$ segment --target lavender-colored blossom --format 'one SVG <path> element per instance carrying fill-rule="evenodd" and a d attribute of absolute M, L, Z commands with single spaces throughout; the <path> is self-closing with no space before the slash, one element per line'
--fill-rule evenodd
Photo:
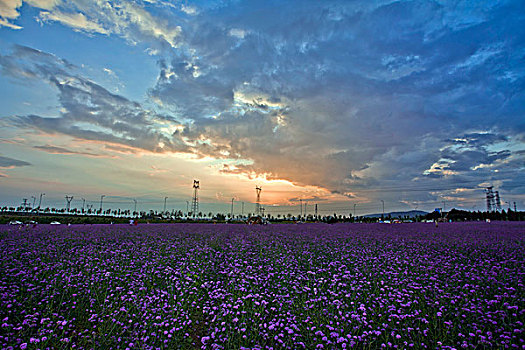
<path fill-rule="evenodd" d="M 523 277 L 525 225 L 519 223 L 445 223 L 438 226 L 417 223 L 394 225 L 364 224 L 319 224 L 256 226 L 183 224 L 130 226 L 122 225 L 57 226 L 43 225 L 16 230 L 8 226 L 0 226 L 0 344 L 2 348 L 124 348 L 159 349 L 165 348 L 240 349 L 358 348 L 382 346 L 393 348 L 511 348 L 525 344 L 523 323 L 525 302 Z"/>

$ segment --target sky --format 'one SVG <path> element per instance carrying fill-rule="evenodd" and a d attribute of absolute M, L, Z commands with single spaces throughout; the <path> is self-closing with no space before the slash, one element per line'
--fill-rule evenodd
<path fill-rule="evenodd" d="M 71 207 L 99 206 L 102 194 L 104 208 L 133 209 L 134 198 L 140 210 L 163 210 L 165 196 L 167 209 L 184 210 L 191 199 L 193 179 L 200 180 L 199 201 L 202 212 L 229 212 L 234 198 L 234 212 L 253 212 L 257 186 L 262 187 L 261 202 L 268 214 L 298 214 L 301 202 L 311 214 L 316 203 L 320 214 L 369 214 L 399 210 L 433 210 L 437 207 L 485 210 L 485 187 L 492 186 L 499 191 L 503 208 L 513 205 L 525 209 L 525 10 L 522 1 L 382 1 L 279 1 L 265 0 L 175 1 L 153 0 L 0 0 L 0 205 L 19 206 L 24 198 L 37 205 L 43 192 L 43 206 L 65 207 L 65 196 L 74 196 Z"/>

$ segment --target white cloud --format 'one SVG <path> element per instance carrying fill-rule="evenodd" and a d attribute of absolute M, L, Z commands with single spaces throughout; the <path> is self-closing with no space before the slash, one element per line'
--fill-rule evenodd
<path fill-rule="evenodd" d="M 21 27 L 11 23 L 11 22 L 7 21 L 15 19 L 19 16 L 18 8 L 22 7 L 22 0 L 0 0 L 0 26 L 4 26 L 13 29 L 21 29 Z"/>
<path fill-rule="evenodd" d="M 0 16 L 6 18 L 10 19 L 14 19 L 18 17 L 19 16 L 18 7 L 19 9 L 22 5 L 22 0 L 0 0 Z"/>
<path fill-rule="evenodd" d="M 51 10 L 62 2 L 62 0 L 24 0 L 24 1 L 32 6 L 43 9 L 47 10 Z"/>
<path fill-rule="evenodd" d="M 240 39 L 243 39 L 246 35 L 247 34 L 245 30 L 237 28 L 234 28 L 229 31 L 229 33 L 230 35 L 236 37 Z"/>
<path fill-rule="evenodd" d="M 160 51 L 155 49 L 149 48 L 148 47 L 145 51 L 148 55 L 153 56 L 159 55 Z"/>
<path fill-rule="evenodd" d="M 12 20 L 18 18 L 20 14 L 19 15 L 18 9 L 22 6 L 23 0 L 0 0 L 0 26 L 4 26 L 13 29 L 22 29 L 22 27 L 12 23 L 7 20 Z M 25 0 L 24 2 L 32 6 L 43 9 L 50 10 L 52 9 L 62 1 L 60 0 Z"/>
<path fill-rule="evenodd" d="M 155 17 L 145 10 L 144 9 L 129 2 L 125 2 L 120 6 L 123 11 L 121 16 L 118 16 L 120 20 L 120 24 L 124 26 L 128 26 L 131 24 L 135 25 L 143 33 L 164 40 L 169 43 L 173 47 L 178 47 L 178 38 L 181 33 L 181 28 L 178 26 L 170 26 L 167 22 Z"/>
<path fill-rule="evenodd" d="M 54 21 L 60 22 L 62 24 L 70 27 L 76 30 L 80 30 L 88 32 L 94 32 L 102 34 L 108 34 L 108 31 L 99 24 L 95 22 L 88 20 L 84 14 L 80 13 L 65 13 L 58 11 L 49 12 L 45 11 L 41 11 L 39 15 L 40 19 L 45 22 Z"/>
<path fill-rule="evenodd" d="M 190 6 L 182 4 L 181 7 L 181 11 L 189 15 L 197 15 L 198 13 L 198 9 L 194 6 Z"/>
<path fill-rule="evenodd" d="M 457 70 L 466 69 L 472 69 L 483 64 L 488 60 L 501 53 L 504 46 L 501 44 L 494 44 L 496 45 L 491 45 L 487 47 L 483 47 L 479 49 L 472 55 L 467 58 L 463 61 L 453 67 L 452 68 L 449 74 L 455 73 Z"/>
<path fill-rule="evenodd" d="M 107 68 L 103 68 L 103 71 L 110 76 L 115 77 L 116 77 L 116 74 L 111 69 Z"/>
<path fill-rule="evenodd" d="M 26 4 L 45 10 L 40 13 L 37 19 L 42 22 L 58 22 L 75 30 L 89 33 L 112 34 L 120 35 L 133 44 L 144 41 L 152 41 L 160 47 L 166 42 L 172 49 L 178 47 L 181 39 L 181 27 L 165 19 L 151 13 L 134 1 L 125 0 L 114 2 L 100 0 L 96 1 L 70 0 L 65 2 L 60 0 L 25 0 Z M 17 25 L 8 21 L 19 17 L 18 9 L 22 6 L 22 0 L 0 0 L 0 24 L 14 29 L 21 29 Z M 165 8 L 173 6 L 163 2 L 151 2 L 152 5 Z M 151 50 L 159 50 L 156 46 Z M 190 12 L 191 7 L 187 7 Z"/>
<path fill-rule="evenodd" d="M 23 27 L 13 24 L 2 18 L 0 18 L 0 26 L 4 26 L 12 29 L 19 30 L 17 29 L 22 29 Z"/>

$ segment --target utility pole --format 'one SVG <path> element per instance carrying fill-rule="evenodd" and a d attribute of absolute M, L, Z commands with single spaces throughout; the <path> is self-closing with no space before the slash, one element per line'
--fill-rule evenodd
<path fill-rule="evenodd" d="M 82 213 L 84 213 L 85 201 L 85 199 L 83 198 L 80 199 L 83 201 L 82 208 Z"/>
<path fill-rule="evenodd" d="M 233 221 L 233 216 L 234 202 L 234 198 L 232 198 L 231 201 L 231 218 Z"/>
<path fill-rule="evenodd" d="M 317 220 L 318 214 L 318 205 L 316 202 L 315 207 L 315 217 Z"/>
<path fill-rule="evenodd" d="M 36 200 L 36 197 L 35 196 L 31 196 L 31 198 L 33 199 L 32 206 L 32 210 L 34 208 Z"/>
<path fill-rule="evenodd" d="M 384 200 L 381 200 L 382 204 L 382 215 L 384 219 L 385 210 L 384 209 Z"/>
<path fill-rule="evenodd" d="M 241 202 L 242 206 L 241 209 L 242 207 L 241 212 L 241 217 L 244 217 L 244 202 Z"/>
<path fill-rule="evenodd" d="M 68 195 L 65 196 L 66 202 L 66 210 L 69 214 L 70 210 L 70 204 L 73 198 L 73 196 L 66 196 Z"/>
<path fill-rule="evenodd" d="M 443 215 L 444 213 L 445 211 L 446 213 L 446 201 L 443 201 Z"/>
<path fill-rule="evenodd" d="M 134 215 L 135 215 L 137 208 L 137 200 L 135 199 L 133 199 L 134 203 Z"/>
<path fill-rule="evenodd" d="M 514 206 L 514 212 L 517 212 L 517 209 L 516 202 L 513 202 Z"/>
<path fill-rule="evenodd" d="M 356 204 L 355 202 L 353 206 L 354 208 L 354 217 L 356 217 Z"/>
<path fill-rule="evenodd" d="M 167 212 L 166 211 L 166 202 L 168 198 L 169 197 L 164 197 L 164 204 L 163 213 Z"/>
<path fill-rule="evenodd" d="M 302 199 L 300 199 L 300 216 L 302 219 Z"/>
<path fill-rule="evenodd" d="M 25 210 L 28 206 L 28 202 L 27 204 L 28 199 L 27 198 L 23 198 L 23 201 L 21 205 L 22 206 L 22 210 L 25 211 Z"/>
<path fill-rule="evenodd" d="M 101 195 L 100 202 L 100 211 L 102 215 L 102 211 L 103 205 L 102 207 L 103 203 L 103 199 L 105 196 L 106 195 Z"/>

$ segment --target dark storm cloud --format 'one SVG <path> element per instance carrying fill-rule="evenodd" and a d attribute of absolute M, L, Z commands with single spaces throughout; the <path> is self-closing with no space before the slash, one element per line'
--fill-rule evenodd
<path fill-rule="evenodd" d="M 491 151 L 477 147 L 481 144 L 521 140 L 525 131 L 523 116 L 525 107 L 523 58 L 525 54 L 525 18 L 518 2 L 494 2 L 489 5 L 458 2 L 452 5 L 429 2 L 300 2 L 279 3 L 278 9 L 267 2 L 250 1 L 227 5 L 213 11 L 201 11 L 194 22 L 182 26 L 186 44 L 193 49 L 191 55 L 180 54 L 162 62 L 158 83 L 150 92 L 152 96 L 177 108 L 181 116 L 192 120 L 191 135 L 209 138 L 215 147 L 202 149 L 216 156 L 226 150 L 237 157 L 251 159 L 253 163 L 224 171 L 267 174 L 271 178 L 284 178 L 301 184 L 318 185 L 341 193 L 373 183 L 379 185 L 393 180 L 410 189 L 417 182 L 445 176 L 434 173 L 422 174 L 443 156 L 452 157 L 454 162 L 447 163 L 452 187 L 466 180 L 470 186 L 486 181 L 487 169 L 471 173 L 469 179 L 460 179 L 459 175 L 477 166 L 503 166 L 513 152 L 506 149 Z M 468 137 L 470 150 L 440 152 L 450 139 Z M 279 101 L 269 113 L 267 105 L 254 103 L 257 96 L 264 101 Z"/>

